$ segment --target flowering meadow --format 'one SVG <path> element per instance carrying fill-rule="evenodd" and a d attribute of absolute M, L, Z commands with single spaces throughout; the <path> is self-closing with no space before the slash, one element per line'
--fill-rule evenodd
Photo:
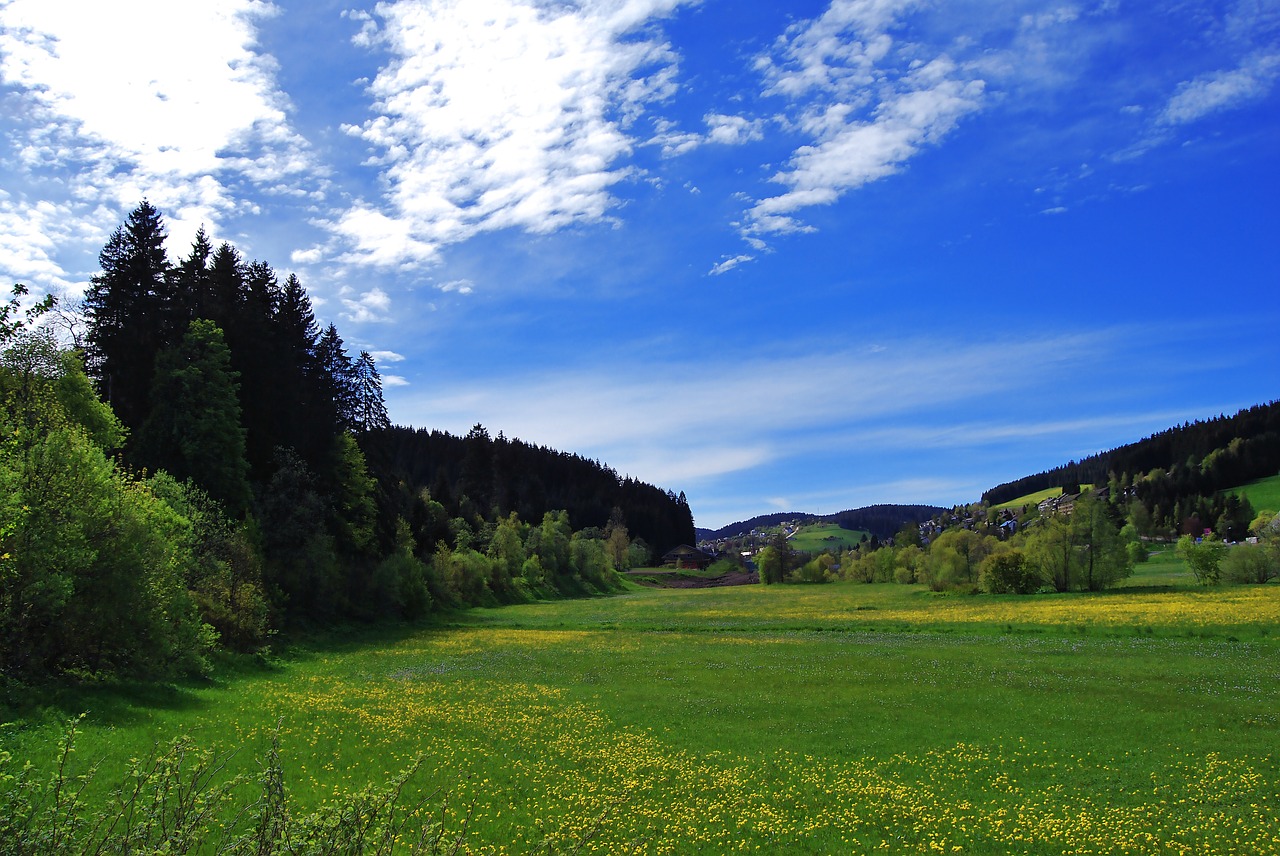
<path fill-rule="evenodd" d="M 1280 854 L 1280 588 L 1274 586 L 1031 597 L 945 597 L 898 585 L 837 584 L 673 591 L 641 590 L 615 597 L 462 612 L 450 624 L 312 646 L 289 652 L 270 670 L 247 671 L 216 686 L 176 687 L 169 696 L 135 700 L 88 696 L 78 755 L 111 768 L 117 758 L 178 736 L 231 752 L 227 768 L 253 770 L 257 749 L 277 738 L 292 798 L 315 807 L 420 763 L 404 794 L 461 839 L 460 853 L 1161 853 Z M 43 760 L 57 728 L 50 713 L 2 732 L 15 754 Z"/>

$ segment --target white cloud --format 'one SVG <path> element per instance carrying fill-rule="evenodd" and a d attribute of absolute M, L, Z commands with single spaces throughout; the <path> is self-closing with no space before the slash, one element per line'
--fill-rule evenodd
<path fill-rule="evenodd" d="M 764 139 L 764 124 L 762 120 L 717 113 L 709 113 L 703 117 L 708 131 L 704 134 L 676 131 L 674 123 L 658 121 L 655 135 L 647 144 L 662 146 L 662 156 L 668 158 L 686 154 L 706 144 L 735 146 Z"/>
<path fill-rule="evenodd" d="M 391 300 L 388 294 L 381 289 L 376 287 L 363 293 L 357 298 L 342 297 L 341 301 L 347 311 L 342 314 L 343 318 L 354 323 L 384 322 L 390 320 L 390 314 Z"/>
<path fill-rule="evenodd" d="M 172 232 L 192 232 L 201 221 L 214 227 L 220 216 L 240 206 L 228 183 L 245 178 L 267 189 L 311 169 L 306 143 L 288 128 L 287 101 L 275 85 L 275 62 L 257 51 L 255 21 L 276 11 L 270 4 L 251 0 L 231 0 L 214 4 L 171 3 L 166 0 L 66 4 L 37 0 L 13 0 L 0 6 L 0 77 L 18 92 L 23 114 L 11 118 L 21 139 L 21 163 L 27 175 L 68 182 L 72 197 L 100 201 L 117 210 L 131 208 L 145 196 L 166 212 Z"/>
<path fill-rule="evenodd" d="M 721 275 L 733 269 L 739 265 L 754 260 L 754 256 L 748 255 L 738 255 L 731 258 L 726 259 L 717 264 L 709 271 L 709 275 Z"/>
<path fill-rule="evenodd" d="M 321 261 L 324 256 L 324 248 L 316 246 L 303 250 L 301 249 L 293 251 L 290 256 L 291 262 L 297 265 L 308 265 L 315 264 Z"/>
<path fill-rule="evenodd" d="M 393 57 L 369 87 L 379 116 L 349 131 L 371 144 L 388 190 L 381 201 L 359 203 L 326 224 L 351 248 L 347 258 L 385 266 L 416 265 L 433 260 L 440 249 L 484 231 L 513 228 L 544 234 L 575 223 L 602 221 L 615 203 L 611 188 L 629 174 L 619 162 L 632 151 L 628 127 L 650 101 L 671 94 L 675 58 L 668 46 L 645 28 L 649 21 L 670 14 L 683 0 L 635 0 L 554 6 L 509 0 L 402 0 L 377 6 L 381 27 L 362 30 L 361 43 L 387 49 Z"/>
<path fill-rule="evenodd" d="M 763 122 L 759 120 L 752 120 L 745 117 L 713 113 L 707 115 L 704 120 L 708 126 L 707 142 L 712 144 L 731 145 L 738 145 L 763 139 Z"/>
<path fill-rule="evenodd" d="M 405 356 L 396 352 L 388 350 L 378 350 L 370 352 L 377 364 L 401 362 L 405 360 Z"/>
<path fill-rule="evenodd" d="M 771 178 L 789 189 L 784 193 L 755 202 L 741 227 L 744 236 L 811 231 L 811 227 L 792 217 L 801 208 L 832 204 L 850 190 L 895 173 L 924 146 L 938 143 L 965 115 L 980 108 L 984 85 L 943 53 L 926 62 L 918 57 L 919 46 L 896 53 L 890 31 L 900 15 L 918 5 L 910 0 L 835 0 L 822 17 L 792 27 L 775 47 L 775 56 L 764 57 L 756 64 L 766 78 L 766 93 L 793 99 L 801 112 L 789 121 L 813 141 L 795 151 L 785 168 Z"/>
<path fill-rule="evenodd" d="M 757 64 L 767 75 L 772 93 L 796 97 L 815 89 L 819 91 L 851 91 L 873 82 L 878 77 L 874 66 L 890 52 L 894 39 L 885 31 L 903 13 L 918 5 L 917 0 L 834 0 L 820 18 L 794 24 L 776 45 L 783 61 L 777 64 L 772 58 L 762 57 Z"/>
<path fill-rule="evenodd" d="M 448 293 L 456 293 L 466 295 L 473 293 L 474 289 L 474 283 L 469 280 L 463 279 L 443 283 L 437 286 L 438 290 Z"/>
<path fill-rule="evenodd" d="M 7 193 L 0 191 L 0 280 L 9 285 L 20 281 L 36 291 L 58 290 L 78 293 L 82 284 L 73 272 L 65 271 L 57 259 L 59 244 L 70 241 L 81 242 L 106 239 L 102 234 L 84 226 L 84 220 L 89 213 L 79 206 L 45 201 L 30 202 L 13 198 Z"/>
<path fill-rule="evenodd" d="M 1177 125 L 1192 122 L 1214 113 L 1235 108 L 1250 101 L 1258 100 L 1268 94 L 1280 75 L 1280 53 L 1249 56 L 1237 69 L 1209 73 L 1180 84 L 1159 118 L 1164 125 Z"/>
<path fill-rule="evenodd" d="M 383 387 L 386 388 L 408 386 L 410 382 L 402 376 L 394 375 L 380 375 Z"/>
<path fill-rule="evenodd" d="M 661 146 L 661 153 L 664 158 L 677 157 L 693 151 L 701 146 L 705 141 L 703 136 L 698 133 L 667 131 L 656 135 L 648 142 L 652 144 Z"/>
<path fill-rule="evenodd" d="M 812 448 L 829 449 L 849 435 L 873 437 L 873 426 L 884 420 L 1037 387 L 1053 374 L 1071 371 L 1077 363 L 1105 360 L 1109 352 L 1107 335 L 972 344 L 940 340 L 900 342 L 882 352 L 842 351 L 772 359 L 756 357 L 695 364 L 642 360 L 619 364 L 605 360 L 552 377 L 512 376 L 497 380 L 459 380 L 452 388 L 443 382 L 434 383 L 432 392 L 398 400 L 398 417 L 410 424 L 430 424 L 462 433 L 477 421 L 527 441 L 602 457 L 621 471 L 649 481 L 673 483 L 759 467 Z"/>

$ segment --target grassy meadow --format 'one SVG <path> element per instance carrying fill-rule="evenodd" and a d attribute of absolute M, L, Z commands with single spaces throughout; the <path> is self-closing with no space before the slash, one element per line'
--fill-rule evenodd
<path fill-rule="evenodd" d="M 152 690 L 80 692 L 41 712 L 28 710 L 0 736 L 15 757 L 49 763 L 64 715 L 86 711 L 75 763 L 102 760 L 101 779 L 119 774 L 125 760 L 181 735 L 230 755 L 227 771 L 254 771 L 262 750 L 277 732 L 291 794 L 301 805 L 316 806 L 425 759 L 406 792 L 465 834 L 463 852 L 484 853 L 1167 853 L 1280 853 L 1280 586 L 1196 589 L 1177 561 L 1162 553 L 1122 589 L 1094 595 L 945 596 L 911 586 L 846 584 L 676 590 L 638 589 L 614 597 L 466 611 L 443 625 L 340 638 L 288 651 L 271 667 L 244 667 L 212 684 Z"/>
<path fill-rule="evenodd" d="M 1265 509 L 1273 511 L 1280 510 L 1280 474 L 1268 478 L 1260 479 L 1229 491 L 1231 494 L 1247 496 L 1252 507 L 1256 510 L 1261 510 Z"/>
<path fill-rule="evenodd" d="M 847 530 L 836 524 L 813 524 L 801 528 L 789 541 L 791 548 L 799 552 L 814 553 L 850 548 L 860 543 L 864 537 L 869 537 L 869 533 L 863 530 Z"/>
<path fill-rule="evenodd" d="M 1047 499 L 1061 497 L 1064 490 L 1059 486 L 1031 493 L 1007 502 L 992 506 L 996 509 L 1019 509 L 1031 505 L 1036 505 Z M 1079 485 L 1085 491 L 1093 489 L 1093 485 L 1089 483 Z"/>

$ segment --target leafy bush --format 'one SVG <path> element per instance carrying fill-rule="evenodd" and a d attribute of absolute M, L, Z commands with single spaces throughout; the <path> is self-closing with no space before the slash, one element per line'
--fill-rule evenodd
<path fill-rule="evenodd" d="M 832 581 L 834 577 L 832 569 L 834 561 L 830 554 L 824 554 L 807 562 L 792 572 L 788 577 L 788 581 L 798 583 L 823 583 Z"/>
<path fill-rule="evenodd" d="M 1198 541 L 1193 539 L 1190 535 L 1183 535 L 1176 544 L 1176 554 L 1184 560 L 1198 582 L 1204 585 L 1217 585 L 1221 578 L 1221 563 L 1228 547 L 1210 536 Z"/>
<path fill-rule="evenodd" d="M 79 427 L 66 427 L 16 441 L 26 448 L 2 459 L 15 468 L 2 479 L 15 485 L 26 513 L 5 536 L 0 552 L 11 557 L 5 564 L 5 584 L 0 596 L 0 662 L 9 673 L 31 677 L 70 671 L 140 673 L 205 670 L 204 656 L 214 639 L 199 620 L 184 581 L 193 564 L 190 523 L 152 493 L 148 486 L 120 472 Z"/>
<path fill-rule="evenodd" d="M 1253 584 L 1263 584 L 1280 576 L 1280 546 L 1244 543 L 1231 547 L 1222 560 L 1222 569 L 1229 580 L 1236 583 Z"/>
<path fill-rule="evenodd" d="M 980 587 L 986 592 L 994 594 L 1010 593 L 1021 594 L 1029 594 L 1034 592 L 1041 586 L 1042 581 L 1034 566 L 1023 551 L 1015 548 L 989 556 L 981 565 L 979 576 Z"/>

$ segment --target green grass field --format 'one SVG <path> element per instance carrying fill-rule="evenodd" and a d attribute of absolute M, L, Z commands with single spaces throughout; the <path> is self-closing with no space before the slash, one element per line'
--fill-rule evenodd
<path fill-rule="evenodd" d="M 815 524 L 802 527 L 789 541 L 792 549 L 800 552 L 817 553 L 851 548 L 861 542 L 864 536 L 869 537 L 869 533 L 862 530 L 846 530 L 835 524 Z"/>
<path fill-rule="evenodd" d="M 1280 853 L 1280 586 L 1197 589 L 1175 559 L 1161 553 L 1121 590 L 1097 595 L 947 596 L 908 586 L 847 584 L 633 591 L 613 597 L 469 611 L 451 616 L 447 625 L 360 635 L 291 650 L 271 669 L 245 667 L 215 683 L 149 691 L 78 693 L 0 733 L 15 756 L 47 763 L 62 716 L 87 710 L 76 763 L 104 759 L 100 777 L 178 734 L 234 754 L 229 769 L 252 772 L 271 732 L 278 730 L 292 796 L 309 806 L 384 778 L 425 753 L 412 793 L 450 792 L 444 816 L 473 853 L 1032 853 Z"/>
<path fill-rule="evenodd" d="M 1238 495 L 1243 494 L 1247 496 L 1252 507 L 1258 511 L 1264 510 L 1280 511 L 1280 474 L 1267 478 L 1258 480 L 1234 489 L 1228 492 Z"/>
<path fill-rule="evenodd" d="M 1043 500 L 1062 496 L 1062 487 L 1055 487 L 1025 495 L 1014 500 L 993 506 L 997 509 L 1019 509 L 1028 505 L 1037 505 Z M 1093 488 L 1092 484 L 1080 484 L 1082 490 L 1089 490 Z"/>

